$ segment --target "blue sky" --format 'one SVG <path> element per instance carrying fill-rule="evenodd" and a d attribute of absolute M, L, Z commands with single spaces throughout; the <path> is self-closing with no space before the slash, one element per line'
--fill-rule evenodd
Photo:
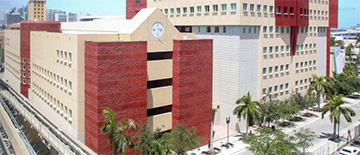
<path fill-rule="evenodd" d="M 47 9 L 56 9 L 63 10 L 69 12 L 86 12 L 94 15 L 121 14 L 125 14 L 125 0 L 47 0 Z M 360 22 L 360 0 L 339 0 L 339 27 L 342 28 L 353 26 Z M 28 0 L 0 0 L 0 14 L 4 13 L 7 10 L 13 7 L 18 7 L 26 4 Z M 1 16 L 0 19 L 4 19 Z"/>

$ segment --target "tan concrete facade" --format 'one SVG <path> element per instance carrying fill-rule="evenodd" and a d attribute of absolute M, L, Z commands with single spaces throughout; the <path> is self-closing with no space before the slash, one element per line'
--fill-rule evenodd
<path fill-rule="evenodd" d="M 20 71 L 21 67 L 20 60 L 21 62 L 20 55 L 20 30 L 5 30 L 5 36 L 4 40 L 5 46 L 4 52 L 5 68 L 3 80 L 9 84 L 17 93 L 20 93 L 20 78 L 21 74 Z"/>
<path fill-rule="evenodd" d="M 32 105 L 50 121 L 61 130 L 72 137 L 84 141 L 84 126 L 85 114 L 84 101 L 85 95 L 84 76 L 85 64 L 84 51 L 85 41 L 98 41 L 102 42 L 115 41 L 147 41 L 148 53 L 173 51 L 173 39 L 192 38 L 194 34 L 185 33 L 181 34 L 159 10 L 155 10 L 135 29 L 129 33 L 115 33 L 103 34 L 102 31 L 87 33 L 82 32 L 70 25 L 62 25 L 63 33 L 39 32 L 31 32 L 31 86 L 29 92 L 29 98 Z M 172 78 L 173 74 L 173 62 L 171 58 L 169 59 L 147 61 L 148 81 L 167 79 Z M 150 109 L 166 106 L 172 104 L 172 85 L 167 87 L 149 88 L 147 94 L 148 103 L 147 108 Z M 148 126 L 152 129 L 160 128 L 164 131 L 172 128 L 172 112 L 147 117 Z M 165 31 L 163 35 L 159 38 L 155 37 L 151 34 L 151 27 L 154 22 L 160 22 L 164 25 Z M 73 23 L 77 25 L 82 23 Z"/>

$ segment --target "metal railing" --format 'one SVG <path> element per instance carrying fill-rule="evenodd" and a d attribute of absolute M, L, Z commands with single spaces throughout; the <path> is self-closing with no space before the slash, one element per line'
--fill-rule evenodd
<path fill-rule="evenodd" d="M 20 137 L 25 145 L 27 149 L 29 154 L 32 155 L 36 155 L 36 153 L 30 144 L 30 143 L 23 132 L 22 132 L 20 127 L 12 113 L 7 104 L 8 103 L 4 101 L 2 97 L 0 97 L 0 101 L 8 116 L 9 116 L 12 123 L 17 130 L 18 133 Z"/>
<path fill-rule="evenodd" d="M 59 151 L 59 153 L 64 154 L 73 154 L 86 155 L 90 154 L 90 153 L 86 151 L 74 142 L 64 134 L 60 131 L 59 131 L 57 127 L 51 123 L 38 112 L 28 103 L 1 80 L 0 79 L 0 84 L 8 90 L 8 91 L 11 95 L 13 97 L 18 101 L 19 105 L 14 105 L 17 103 L 13 103 L 15 108 L 17 108 L 20 113 L 22 113 L 23 116 L 28 119 L 31 124 L 37 129 L 37 131 L 53 145 L 55 149 Z M 30 119 L 30 117 L 36 118 L 34 119 Z M 41 125 L 43 126 L 45 127 L 41 127 Z"/>

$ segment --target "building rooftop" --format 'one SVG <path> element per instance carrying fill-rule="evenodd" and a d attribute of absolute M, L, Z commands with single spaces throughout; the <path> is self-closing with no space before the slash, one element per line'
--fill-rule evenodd
<path fill-rule="evenodd" d="M 79 22 L 61 23 L 62 31 L 64 33 L 86 34 L 132 34 L 150 15 L 157 9 L 155 8 L 150 8 L 146 9 L 143 9 L 140 11 L 138 13 L 135 17 L 129 20 L 114 19 L 98 20 L 93 21 Z"/>

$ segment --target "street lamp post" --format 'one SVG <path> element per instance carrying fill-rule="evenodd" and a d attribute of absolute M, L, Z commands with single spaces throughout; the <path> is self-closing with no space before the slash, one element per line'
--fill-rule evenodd
<path fill-rule="evenodd" d="M 229 131 L 230 117 L 228 117 L 226 118 L 227 128 L 227 143 L 222 145 L 222 147 L 230 148 L 228 147 L 232 146 L 231 147 L 235 144 L 230 143 L 229 140 Z"/>

